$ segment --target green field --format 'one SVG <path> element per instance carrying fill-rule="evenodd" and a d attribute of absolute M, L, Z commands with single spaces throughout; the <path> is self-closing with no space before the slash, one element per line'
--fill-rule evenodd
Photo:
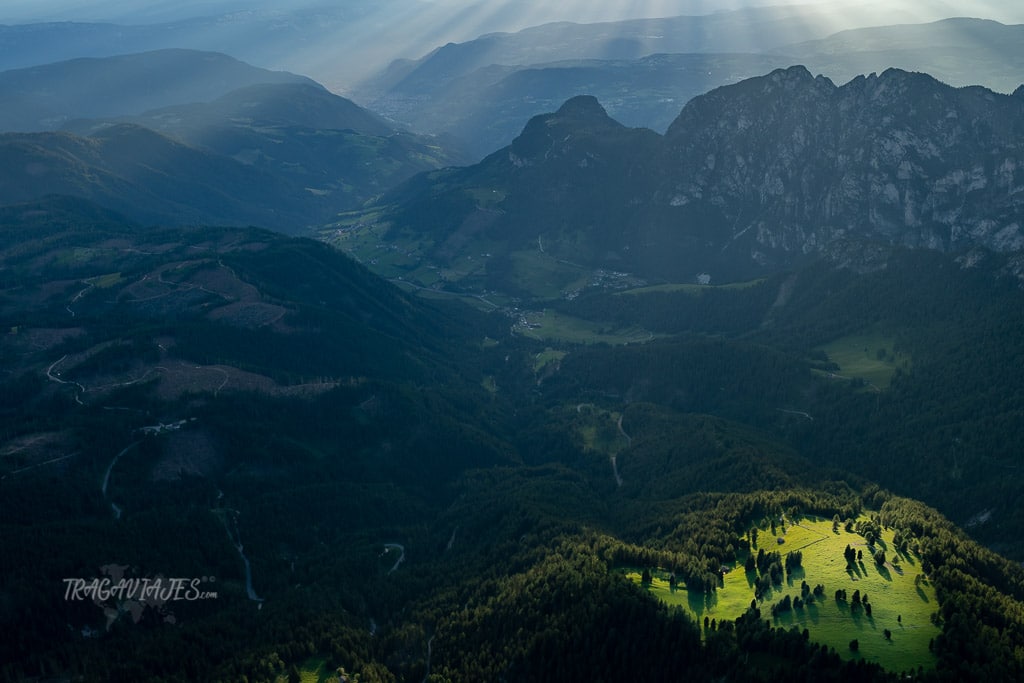
<path fill-rule="evenodd" d="M 614 345 L 645 342 L 655 339 L 655 335 L 640 327 L 632 327 L 617 329 L 610 329 L 603 324 L 569 316 L 549 309 L 542 311 L 534 311 L 524 312 L 519 323 L 514 327 L 514 331 L 518 334 L 539 340 L 589 344 L 602 342 Z"/>
<path fill-rule="evenodd" d="M 319 232 L 322 240 L 347 254 L 368 267 L 375 273 L 386 279 L 404 278 L 424 287 L 428 287 L 443 278 L 437 268 L 432 268 L 422 260 L 422 255 L 429 245 L 428 241 L 411 238 L 397 238 L 388 235 L 390 224 L 379 222 L 379 213 L 352 212 L 339 217 L 339 221 L 328 228 Z"/>
<path fill-rule="evenodd" d="M 831 520 L 805 519 L 778 530 L 778 537 L 785 540 L 781 544 L 766 530 L 759 535 L 759 547 L 783 554 L 797 550 L 803 553 L 802 567 L 795 570 L 765 595 L 759 605 L 763 617 L 778 627 L 808 629 L 812 641 L 832 646 L 844 659 L 862 658 L 895 672 L 934 667 L 935 660 L 929 649 L 929 641 L 940 634 L 940 629 L 931 622 L 931 614 L 939 609 L 934 589 L 922 573 L 919 560 L 912 553 L 896 554 L 892 547 L 893 530 L 884 530 L 876 548 L 884 549 L 889 560 L 882 566 L 875 565 L 863 536 L 843 530 L 842 525 L 833 533 Z M 757 575 L 744 570 L 745 552 L 724 576 L 724 586 L 712 595 L 669 586 L 667 569 L 654 570 L 648 590 L 666 604 L 682 606 L 702 624 L 704 619 L 733 620 L 749 608 Z M 805 606 L 772 616 L 770 607 L 788 594 L 791 598 L 800 596 L 803 580 L 811 586 L 824 585 L 824 595 Z M 852 608 L 849 601 L 838 602 L 834 596 L 837 589 L 845 589 L 851 598 L 855 590 L 868 595 L 873 614 L 869 617 L 862 608 Z M 843 555 L 846 544 L 864 552 L 864 559 L 849 570 Z M 629 578 L 640 584 L 641 574 L 634 569 L 626 572 Z M 859 640 L 859 652 L 850 651 L 849 644 L 852 639 Z M 891 630 L 891 641 L 884 637 L 885 629 Z"/>
<path fill-rule="evenodd" d="M 602 409 L 592 404 L 580 404 L 571 408 L 574 413 L 574 425 L 583 442 L 585 451 L 594 452 L 608 456 L 614 456 L 629 446 L 628 438 L 618 429 L 618 422 L 622 413 Z"/>
<path fill-rule="evenodd" d="M 89 278 L 83 281 L 100 289 L 109 288 L 121 283 L 123 279 L 120 272 L 116 272 Z"/>
<path fill-rule="evenodd" d="M 301 683 L 325 683 L 336 682 L 340 680 L 337 671 L 328 670 L 326 659 L 321 657 L 311 657 L 296 668 L 298 669 Z M 275 683 L 287 683 L 289 679 L 288 675 L 277 676 Z"/>
<path fill-rule="evenodd" d="M 507 196 L 507 192 L 503 189 L 487 188 L 476 188 L 468 190 L 469 195 L 475 200 L 479 208 L 492 208 L 504 201 Z"/>
<path fill-rule="evenodd" d="M 514 280 L 524 286 L 535 299 L 557 299 L 563 297 L 566 291 L 582 289 L 587 286 L 591 276 L 590 272 L 580 267 L 568 263 L 536 249 L 511 252 Z"/>
<path fill-rule="evenodd" d="M 879 389 L 887 389 L 897 368 L 910 368 L 910 359 L 908 355 L 893 350 L 894 340 L 892 336 L 880 333 L 852 335 L 838 339 L 818 348 L 827 355 L 829 360 L 839 365 L 839 370 L 834 376 L 847 379 L 860 379 Z"/>
<path fill-rule="evenodd" d="M 716 289 L 737 290 L 748 289 L 764 282 L 764 278 L 754 280 L 730 283 L 719 285 L 707 285 L 688 283 L 671 283 L 634 288 L 621 292 L 621 294 L 628 295 L 633 295 L 650 293 L 655 292 L 677 292 L 698 293 L 705 290 Z"/>
<path fill-rule="evenodd" d="M 534 372 L 538 373 L 551 363 L 558 363 L 568 354 L 564 351 L 556 350 L 549 347 L 542 352 L 535 355 Z"/>
<path fill-rule="evenodd" d="M 102 252 L 101 249 L 86 247 L 72 247 L 55 252 L 56 262 L 62 265 L 76 265 L 88 262 L 93 260 Z"/>

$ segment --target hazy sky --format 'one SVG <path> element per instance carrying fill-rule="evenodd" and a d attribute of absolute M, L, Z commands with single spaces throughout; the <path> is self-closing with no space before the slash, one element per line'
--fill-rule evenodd
<path fill-rule="evenodd" d="M 856 6 L 871 5 L 878 24 L 890 24 L 894 16 L 919 15 L 924 20 L 946 16 L 975 16 L 994 19 L 1007 23 L 1024 23 L 1024 4 L 1017 0 L 893 0 L 889 2 L 860 2 L 848 0 L 651 0 L 566 0 L 556 3 L 544 0 L 194 0 L 1 0 L 0 5 L 0 23 L 20 23 L 40 21 L 102 21 L 120 23 L 143 23 L 175 21 L 194 16 L 208 16 L 248 10 L 282 13 L 315 9 L 339 10 L 352 8 L 355 13 L 385 13 L 396 10 L 408 12 L 407 6 L 417 5 L 435 10 L 429 14 L 469 12 L 482 24 L 504 23 L 508 31 L 549 21 L 568 20 L 581 22 L 604 21 L 625 18 L 702 14 L 753 6 L 797 4 L 829 7 L 840 21 L 844 14 L 854 14 Z"/>
<path fill-rule="evenodd" d="M 178 23 L 177 29 L 163 34 L 194 39 L 177 46 L 224 51 L 259 66 L 294 71 L 308 75 L 343 93 L 349 86 L 400 57 L 417 58 L 446 43 L 467 41 L 489 32 L 514 31 L 552 21 L 595 22 L 629 18 L 706 14 L 769 5 L 795 4 L 814 7 L 814 18 L 807 21 L 808 38 L 819 38 L 849 28 L 930 21 L 955 16 L 974 16 L 1009 23 L 1024 23 L 1024 3 L 1019 0 L 864 0 L 805 0 L 798 2 L 775 0 L 564 0 L 557 3 L 545 0 L 254 0 L 0 0 L 0 25 L 44 21 L 111 22 L 121 24 Z M 204 23 L 182 24 L 183 20 L 198 17 L 219 17 Z M 81 55 L 62 54 L 58 49 L 50 62 Z M 109 54 L 111 46 L 98 46 L 95 55 Z"/>
<path fill-rule="evenodd" d="M 176 0 L 3 0 L 0 4 L 0 22 L 11 23 L 70 20 L 78 21 L 139 22 L 174 21 L 197 15 L 214 15 L 247 10 L 272 11 L 290 11 L 326 8 L 336 9 L 346 6 L 365 8 L 375 6 L 384 10 L 404 5 L 418 5 L 457 11 L 476 5 L 479 14 L 523 15 L 523 27 L 538 22 L 558 20 L 589 21 L 613 20 L 623 18 L 665 16 L 680 14 L 703 14 L 742 7 L 786 3 L 779 0 L 620 0 L 613 2 L 543 2 L 532 0 L 351 0 L 331 3 L 326 0 Z"/>

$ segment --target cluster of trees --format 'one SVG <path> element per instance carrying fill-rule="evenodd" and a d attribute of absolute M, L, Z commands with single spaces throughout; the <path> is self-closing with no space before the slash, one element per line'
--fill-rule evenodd
<path fill-rule="evenodd" d="M 793 609 L 803 609 L 806 604 L 810 604 L 815 601 L 817 593 L 812 594 L 808 588 L 798 596 L 792 597 L 788 594 L 771 606 L 771 613 L 773 617 L 777 617 L 778 615 Z"/>
<path fill-rule="evenodd" d="M 784 567 L 787 574 L 791 573 L 792 571 L 801 567 L 803 556 L 801 550 L 787 552 L 784 563 Z"/>

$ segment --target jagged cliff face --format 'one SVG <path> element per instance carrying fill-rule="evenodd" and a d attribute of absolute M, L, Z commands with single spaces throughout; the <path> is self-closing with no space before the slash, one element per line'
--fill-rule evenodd
<path fill-rule="evenodd" d="M 666 134 L 666 167 L 673 170 L 661 185 L 655 200 L 673 206 L 707 204 L 721 215 L 716 238 L 722 248 L 765 264 L 784 263 L 797 254 L 831 251 L 837 240 L 872 238 L 899 245 L 958 251 L 975 245 L 1002 252 L 1024 250 L 1024 95 L 1002 96 L 980 88 L 952 89 L 925 75 L 894 70 L 856 79 L 840 87 L 797 66 L 708 93 L 688 104 Z"/>
<path fill-rule="evenodd" d="M 953 89 L 925 75 L 892 70 L 837 85 L 798 66 L 712 91 L 689 102 L 664 136 L 616 124 L 592 97 L 573 97 L 556 113 L 535 117 L 511 145 L 476 165 L 417 183 L 415 197 L 389 197 L 405 214 L 388 220 L 402 228 L 430 231 L 445 248 L 434 252 L 438 259 L 481 251 L 474 234 L 519 250 L 542 244 L 546 254 L 583 268 L 612 269 L 645 278 L 687 281 L 708 274 L 716 282 L 752 277 L 799 264 L 801 260 L 822 257 L 865 271 L 882 266 L 891 245 L 961 252 L 977 248 L 1006 253 L 1024 253 L 1024 88 L 1009 96 L 978 88 Z M 497 198 L 484 205 L 480 196 Z"/>

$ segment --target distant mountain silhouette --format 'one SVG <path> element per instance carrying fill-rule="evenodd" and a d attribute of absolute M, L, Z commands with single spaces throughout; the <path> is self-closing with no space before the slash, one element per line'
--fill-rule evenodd
<path fill-rule="evenodd" d="M 171 105 L 211 101 L 241 87 L 269 83 L 302 83 L 313 87 L 316 83 L 302 76 L 257 68 L 223 54 L 179 49 L 166 49 L 156 51 L 102 58 L 83 58 L 2 72 L 0 78 L 0 131 L 33 132 L 58 129 L 71 119 L 111 117 L 133 114 Z"/>
<path fill-rule="evenodd" d="M 994 21 L 960 18 L 929 23 L 854 29 L 828 35 L 813 19 L 785 25 L 769 20 L 783 9 L 775 8 L 709 17 L 686 17 L 591 25 L 556 24 L 444 46 L 417 61 L 398 61 L 355 94 L 380 112 L 416 131 L 460 136 L 480 158 L 511 141 L 531 116 L 551 111 L 574 94 L 595 94 L 614 117 L 626 124 L 663 132 L 682 106 L 693 97 L 717 87 L 799 63 L 842 84 L 860 74 L 895 68 L 928 73 L 954 86 L 980 85 L 1009 94 L 1024 81 L 1024 26 L 1007 26 Z M 798 34 L 809 35 L 821 30 L 819 39 L 787 42 Z M 735 43 L 737 35 L 750 39 L 745 46 Z"/>
<path fill-rule="evenodd" d="M 539 239 L 547 256 L 582 268 L 626 271 L 643 278 L 690 282 L 698 273 L 710 273 L 718 282 L 783 269 L 857 239 L 954 252 L 980 246 L 995 251 L 1024 250 L 1022 156 L 1024 152 L 1024 99 L 977 88 L 954 89 L 928 76 L 893 69 L 839 86 L 798 66 L 715 90 L 689 102 L 664 136 L 615 124 L 592 98 L 573 98 L 557 112 L 533 118 L 514 142 L 473 167 L 417 179 L 382 199 L 392 235 L 429 235 L 434 247 L 426 252 L 441 263 L 483 250 L 488 240 L 501 240 L 512 250 L 536 250 Z M 509 264 L 489 264 L 489 287 L 524 285 Z"/>

